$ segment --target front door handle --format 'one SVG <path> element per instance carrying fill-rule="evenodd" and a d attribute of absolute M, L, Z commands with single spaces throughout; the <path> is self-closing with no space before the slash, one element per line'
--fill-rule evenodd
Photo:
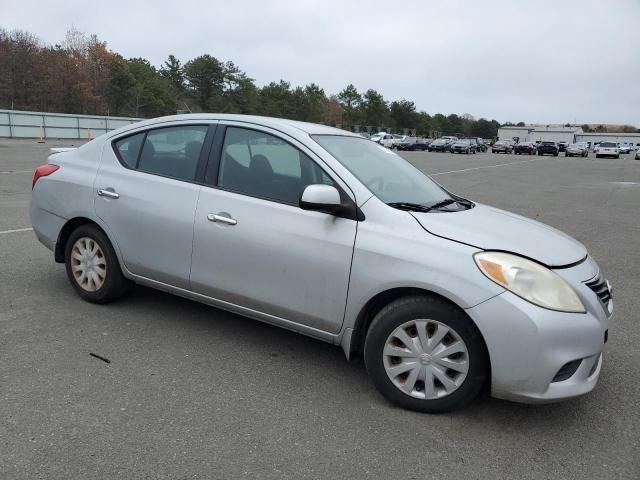
<path fill-rule="evenodd" d="M 105 197 L 113 199 L 117 199 L 121 196 L 112 188 L 107 188 L 105 189 L 99 189 L 96 193 L 100 196 Z"/>
<path fill-rule="evenodd" d="M 211 213 L 207 215 L 207 220 L 218 223 L 222 223 L 228 225 L 236 225 L 238 220 L 233 219 L 230 215 L 224 212 L 219 213 L 221 214 L 213 214 Z"/>

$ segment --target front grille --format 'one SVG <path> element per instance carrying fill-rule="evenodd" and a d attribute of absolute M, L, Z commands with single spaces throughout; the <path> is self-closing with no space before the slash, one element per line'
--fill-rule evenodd
<path fill-rule="evenodd" d="M 560 369 L 554 377 L 551 383 L 560 382 L 569 379 L 576 372 L 582 361 L 582 359 L 578 359 L 567 363 L 563 366 Z"/>
<path fill-rule="evenodd" d="M 606 306 L 612 297 L 608 284 L 604 276 L 600 273 L 596 278 L 584 283 L 596 294 L 603 305 Z"/>

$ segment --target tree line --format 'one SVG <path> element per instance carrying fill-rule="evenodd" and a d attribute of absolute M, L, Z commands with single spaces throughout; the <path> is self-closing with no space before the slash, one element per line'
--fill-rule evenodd
<path fill-rule="evenodd" d="M 171 54 L 158 69 L 145 58 L 126 58 L 107 48 L 107 43 L 75 29 L 69 29 L 62 44 L 46 45 L 29 32 L 0 30 L 0 108 L 79 114 L 143 117 L 147 118 L 173 114 L 177 111 L 235 113 L 265 115 L 340 126 L 347 129 L 364 131 L 385 128 L 398 132 L 409 130 L 421 135 L 441 134 L 475 136 L 491 138 L 496 136 L 500 123 L 495 120 L 477 119 L 468 114 L 460 115 L 429 114 L 416 108 L 414 102 L 406 99 L 389 101 L 373 88 L 360 93 L 352 83 L 336 94 L 327 94 L 319 85 L 293 86 L 285 80 L 273 81 L 261 87 L 232 61 L 223 61 L 206 53 L 184 63 Z"/>

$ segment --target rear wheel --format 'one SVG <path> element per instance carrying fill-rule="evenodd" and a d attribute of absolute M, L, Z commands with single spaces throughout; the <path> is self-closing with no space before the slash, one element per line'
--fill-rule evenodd
<path fill-rule="evenodd" d="M 73 287 L 81 298 L 92 303 L 107 303 L 115 300 L 122 296 L 128 289 L 131 283 L 123 275 L 116 255 L 110 242 L 104 233 L 96 225 L 88 224 L 79 227 L 73 231 L 67 240 L 65 251 L 65 263 L 67 275 Z"/>
<path fill-rule="evenodd" d="M 390 401 L 404 408 L 423 412 L 438 413 L 460 408 L 476 397 L 486 380 L 488 373 L 488 356 L 484 342 L 478 330 L 462 310 L 441 299 L 428 296 L 412 296 L 399 299 L 389 304 L 376 315 L 367 334 L 365 345 L 365 364 L 371 379 L 381 393 Z"/>

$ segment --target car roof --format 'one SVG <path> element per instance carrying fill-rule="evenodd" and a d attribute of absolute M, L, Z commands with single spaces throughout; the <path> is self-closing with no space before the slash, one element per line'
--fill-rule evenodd
<path fill-rule="evenodd" d="M 311 135 L 317 134 L 322 135 L 340 135 L 360 137 L 359 135 L 348 131 L 324 125 L 280 118 L 263 116 L 232 114 L 202 113 L 196 114 L 186 114 L 167 116 L 145 120 L 128 125 L 109 132 L 109 137 L 127 132 L 142 127 L 151 127 L 155 125 L 160 125 L 171 122 L 188 121 L 236 121 L 240 122 L 251 123 L 284 131 L 294 131 L 298 133 L 302 132 Z"/>

